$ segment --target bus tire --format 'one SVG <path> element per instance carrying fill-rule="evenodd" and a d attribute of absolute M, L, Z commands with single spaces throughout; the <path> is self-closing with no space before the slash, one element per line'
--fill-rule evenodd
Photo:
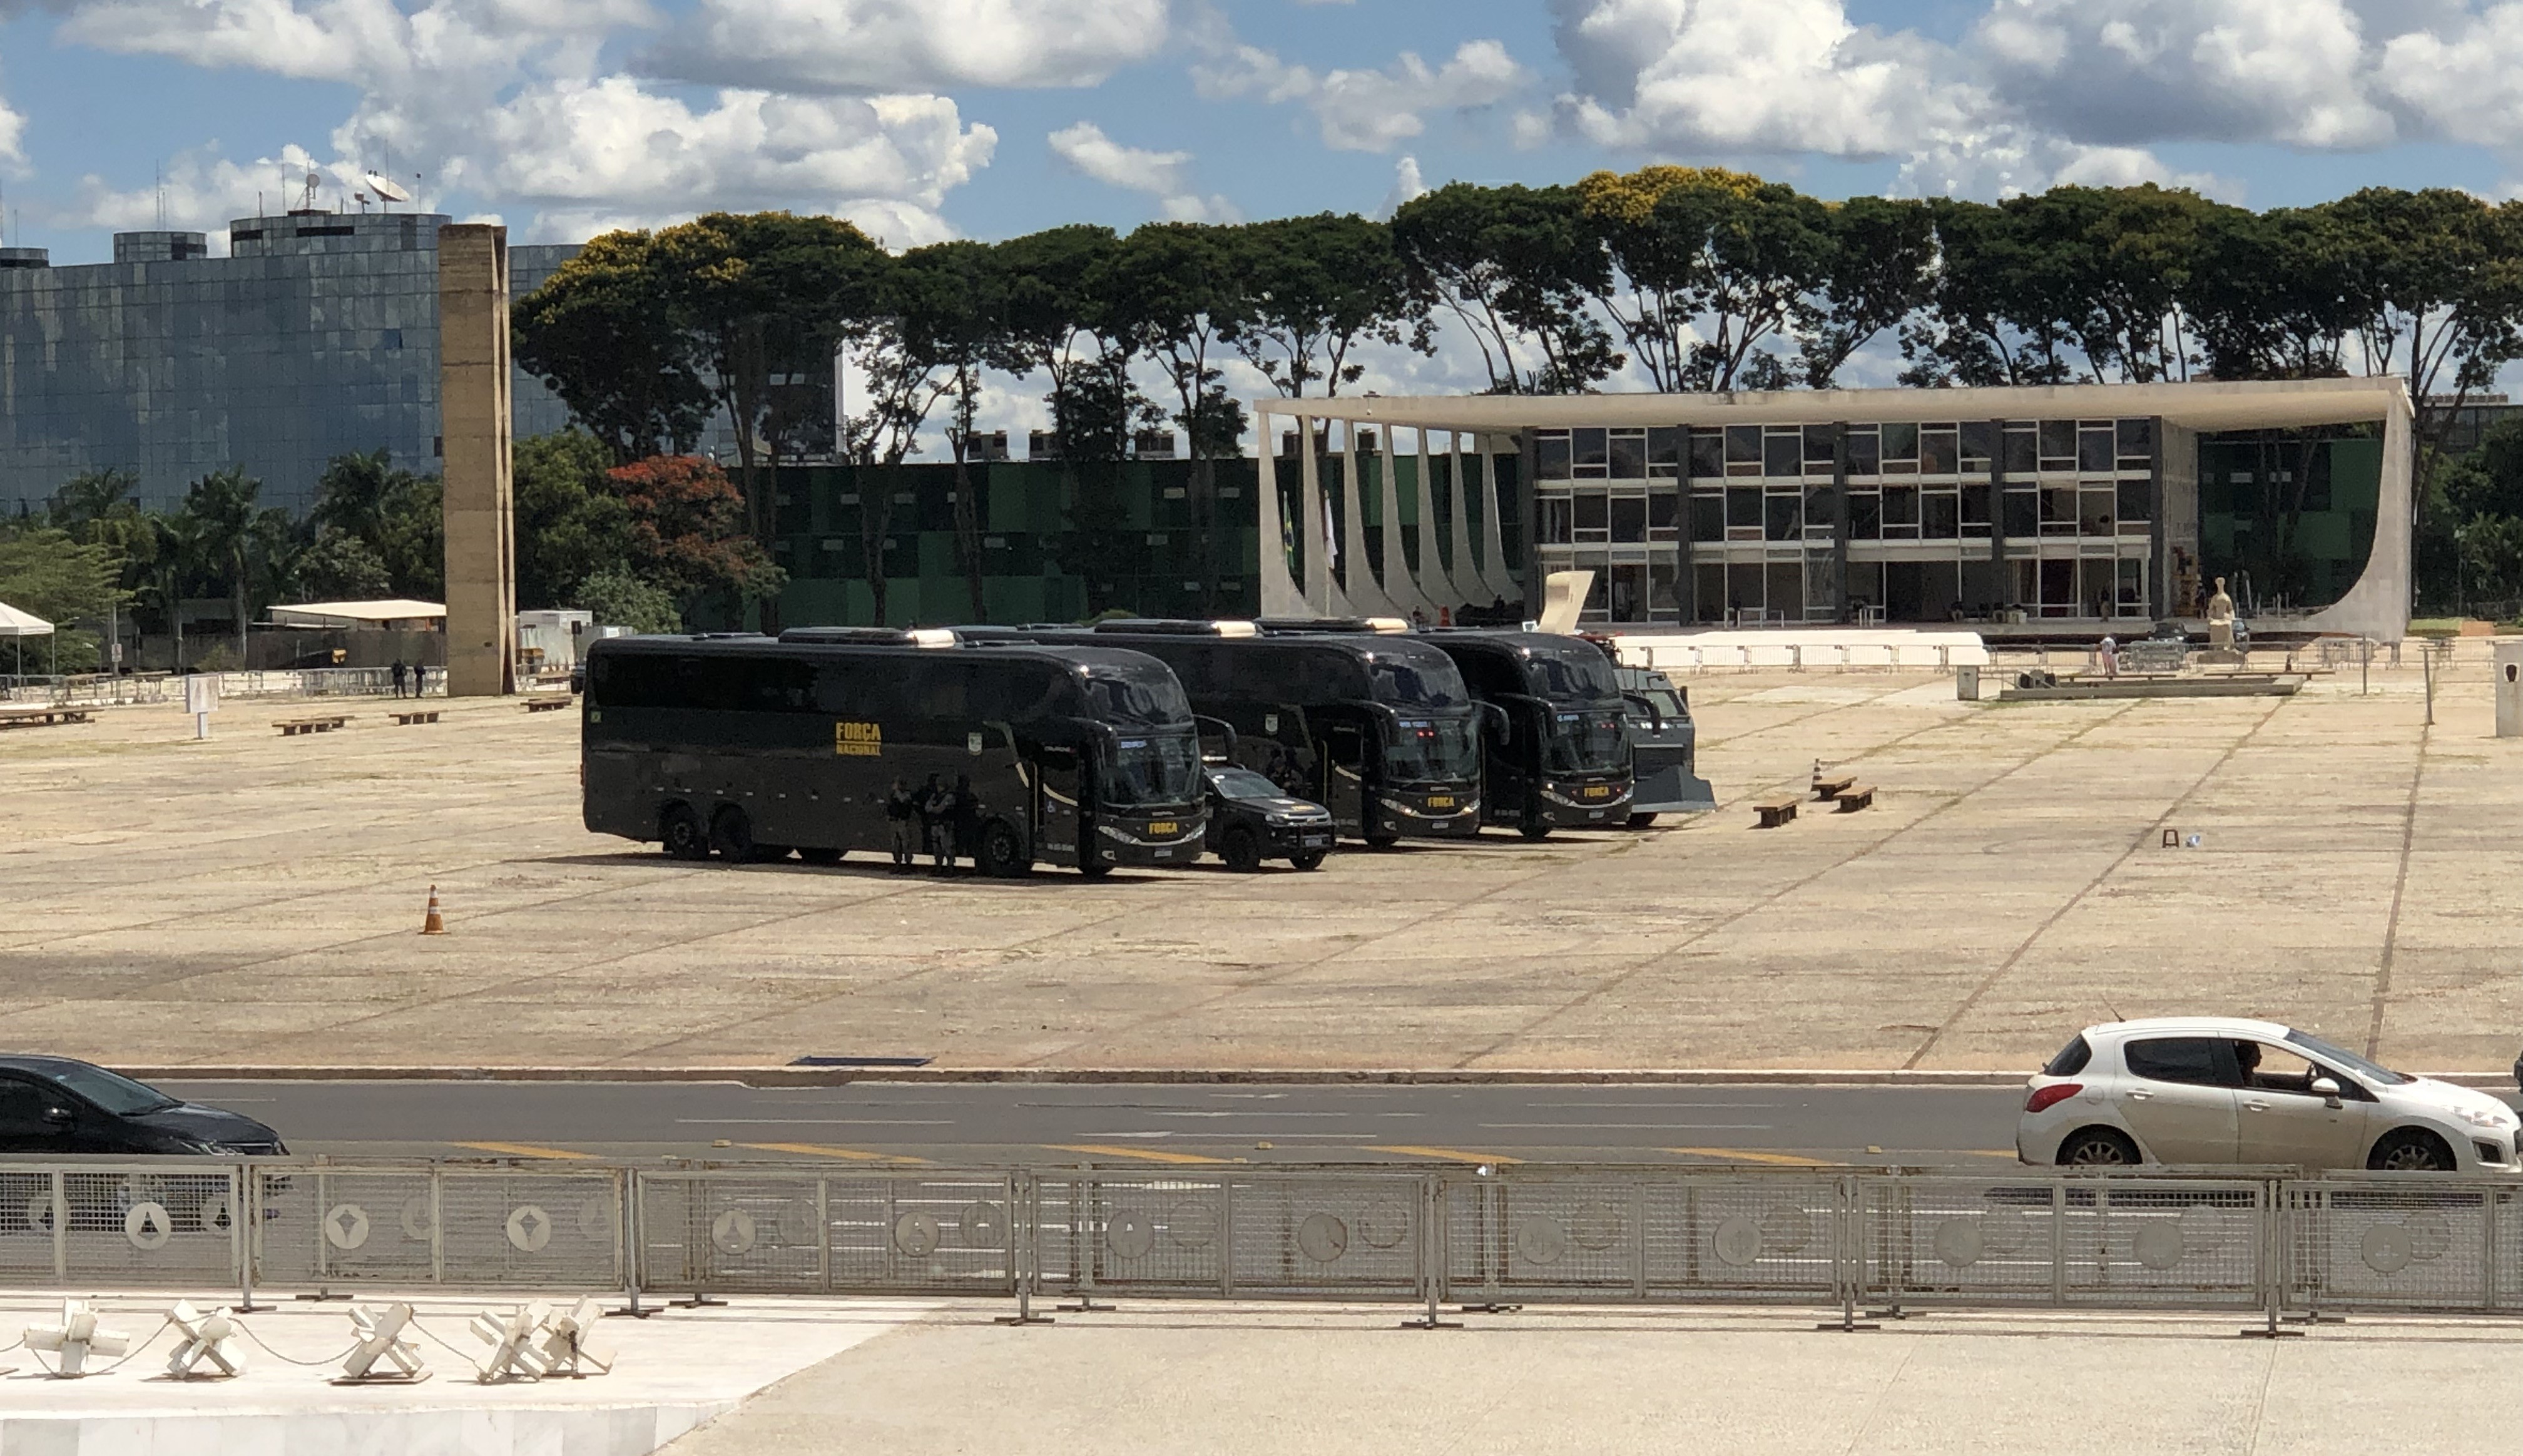
<path fill-rule="evenodd" d="M 976 854 L 976 867 L 982 873 L 997 877 L 1020 877 L 1032 869 L 1032 862 L 1017 829 L 1005 820 L 993 819 L 983 827 Z"/>
<path fill-rule="evenodd" d="M 1658 818 L 1657 813 L 1634 813 L 1628 819 L 1627 827 L 1634 829 L 1642 829 L 1652 825 Z"/>
<path fill-rule="evenodd" d="M 1379 850 L 1392 848 L 1399 842 L 1401 835 L 1395 832 L 1371 829 L 1364 832 L 1362 836 L 1365 842 L 1371 847 Z"/>
<path fill-rule="evenodd" d="M 1089 860 L 1078 865 L 1078 871 L 1082 876 L 1090 878 L 1100 878 L 1110 874 L 1113 865 Z"/>
<path fill-rule="evenodd" d="M 1517 828 L 1522 837 L 1528 841 L 1539 842 L 1548 838 L 1552 825 L 1538 812 L 1529 812 L 1518 821 Z"/>
<path fill-rule="evenodd" d="M 1235 825 L 1225 829 L 1216 846 L 1216 853 L 1228 868 L 1240 872 L 1256 872 L 1262 868 L 1262 860 L 1261 841 L 1253 829 L 1244 825 Z"/>
<path fill-rule="evenodd" d="M 1319 850 L 1305 852 L 1291 857 L 1290 862 L 1293 868 L 1301 871 L 1317 869 L 1324 861 L 1326 852 Z"/>
<path fill-rule="evenodd" d="M 666 807 L 660 815 L 660 836 L 664 853 L 671 858 L 684 861 L 705 861 L 712 851 L 708 832 L 697 815 L 689 805 L 678 803 Z"/>
<path fill-rule="evenodd" d="M 712 818 L 709 837 L 711 846 L 727 863 L 746 863 L 756 852 L 749 818 L 741 809 L 731 805 L 723 807 Z"/>

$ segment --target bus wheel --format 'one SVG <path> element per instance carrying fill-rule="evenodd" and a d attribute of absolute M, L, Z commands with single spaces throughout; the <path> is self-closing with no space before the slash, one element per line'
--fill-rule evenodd
<path fill-rule="evenodd" d="M 1547 838 L 1551 831 L 1551 824 L 1538 813 L 1527 813 L 1518 822 L 1518 832 L 1528 841 L 1538 842 Z"/>
<path fill-rule="evenodd" d="M 731 863 L 745 863 L 753 857 L 755 849 L 749 819 L 741 809 L 729 806 L 721 809 L 711 822 L 710 838 L 711 845 L 723 859 Z"/>
<path fill-rule="evenodd" d="M 1391 831 L 1367 830 L 1363 835 L 1364 840 L 1372 849 L 1388 849 L 1399 843 L 1400 835 Z"/>
<path fill-rule="evenodd" d="M 1290 862 L 1294 869 L 1301 870 L 1312 870 L 1318 869 L 1325 859 L 1325 851 L 1315 850 L 1292 856 Z"/>
<path fill-rule="evenodd" d="M 982 873 L 998 877 L 1018 877 L 1030 871 L 1032 864 L 1015 827 L 1003 820 L 993 820 L 983 829 L 976 857 L 976 867 Z"/>
<path fill-rule="evenodd" d="M 1262 845 L 1255 831 L 1248 826 L 1236 825 L 1228 828 L 1220 838 L 1215 850 L 1228 868 L 1241 872 L 1255 872 L 1262 867 Z"/>
<path fill-rule="evenodd" d="M 1634 813 L 1628 819 L 1627 827 L 1634 829 L 1641 829 L 1650 826 L 1656 822 L 1658 814 L 1651 813 Z"/>
<path fill-rule="evenodd" d="M 663 810 L 660 821 L 660 833 L 664 851 L 671 858 L 686 861 L 707 860 L 711 850 L 709 836 L 699 818 L 689 805 L 675 804 Z"/>
<path fill-rule="evenodd" d="M 1090 860 L 1078 865 L 1078 871 L 1082 876 L 1090 878 L 1099 878 L 1109 875 L 1113 868 L 1110 864 Z"/>

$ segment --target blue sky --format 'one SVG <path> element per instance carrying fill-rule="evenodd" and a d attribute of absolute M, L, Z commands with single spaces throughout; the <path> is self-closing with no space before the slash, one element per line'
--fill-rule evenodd
<path fill-rule="evenodd" d="M 995 238 L 1064 221 L 1379 210 L 1409 178 L 1549 181 L 1659 160 L 1743 165 L 1828 195 L 1951 191 L 1985 197 L 2064 180 L 2177 182 L 2257 206 L 2309 202 L 2372 183 L 2452 185 L 2507 196 L 2523 130 L 2523 0 L 0 0 L 0 97 L 15 119 L 3 160 L 10 242 L 50 246 L 61 262 L 106 258 L 114 229 L 154 225 L 162 168 L 169 223 L 214 230 L 311 166 L 327 175 L 328 205 L 367 165 L 422 177 L 427 202 L 461 215 L 499 215 L 527 239 L 576 239 L 603 226 L 665 221 L 708 208 L 776 206 L 844 211 L 899 245 L 951 234 Z"/>

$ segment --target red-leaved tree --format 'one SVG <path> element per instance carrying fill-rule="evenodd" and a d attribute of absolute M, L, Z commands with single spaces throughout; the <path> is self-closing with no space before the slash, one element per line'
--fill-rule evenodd
<path fill-rule="evenodd" d="M 744 497 L 719 467 L 703 457 L 657 455 L 610 470 L 609 476 L 629 511 L 633 563 L 642 575 L 685 598 L 720 593 L 732 593 L 739 602 L 776 597 L 785 584 L 785 575 L 748 531 Z"/>

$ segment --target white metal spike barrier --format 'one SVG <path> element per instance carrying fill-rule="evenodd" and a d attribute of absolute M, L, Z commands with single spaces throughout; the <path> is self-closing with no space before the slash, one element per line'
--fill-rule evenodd
<path fill-rule="evenodd" d="M 470 1332 L 489 1348 L 474 1358 L 479 1380 L 483 1385 L 541 1379 L 550 1368 L 537 1339 L 549 1314 L 547 1306 L 537 1301 L 502 1313 L 487 1311 L 476 1315 L 469 1323 Z"/>
<path fill-rule="evenodd" d="M 174 1380 L 234 1378 L 244 1372 L 248 1358 L 230 1308 L 223 1307 L 205 1314 L 186 1301 L 178 1300 L 168 1315 L 168 1323 L 176 1330 L 179 1341 L 167 1360 L 167 1377 Z"/>
<path fill-rule="evenodd" d="M 551 1314 L 544 1321 L 539 1350 L 547 1377 L 576 1379 L 610 1373 L 614 1358 L 610 1343 L 601 1337 L 601 1311 L 595 1299 L 584 1296 L 566 1313 Z"/>
<path fill-rule="evenodd" d="M 409 1304 L 399 1302 L 375 1308 L 356 1308 L 349 1313 L 357 1340 L 344 1360 L 344 1373 L 334 1384 L 353 1385 L 377 1384 L 412 1384 L 429 1379 L 429 1372 L 415 1344 L 404 1332 L 412 1325 L 413 1309 Z M 391 1368 L 381 1371 L 377 1368 L 380 1362 Z"/>
<path fill-rule="evenodd" d="M 29 1350 L 53 1353 L 59 1361 L 51 1374 L 62 1379 L 77 1379 L 87 1374 L 90 1356 L 115 1357 L 125 1354 L 131 1346 L 130 1336 L 101 1328 L 98 1315 L 82 1299 L 65 1299 L 59 1326 L 26 1326 L 23 1340 Z"/>

